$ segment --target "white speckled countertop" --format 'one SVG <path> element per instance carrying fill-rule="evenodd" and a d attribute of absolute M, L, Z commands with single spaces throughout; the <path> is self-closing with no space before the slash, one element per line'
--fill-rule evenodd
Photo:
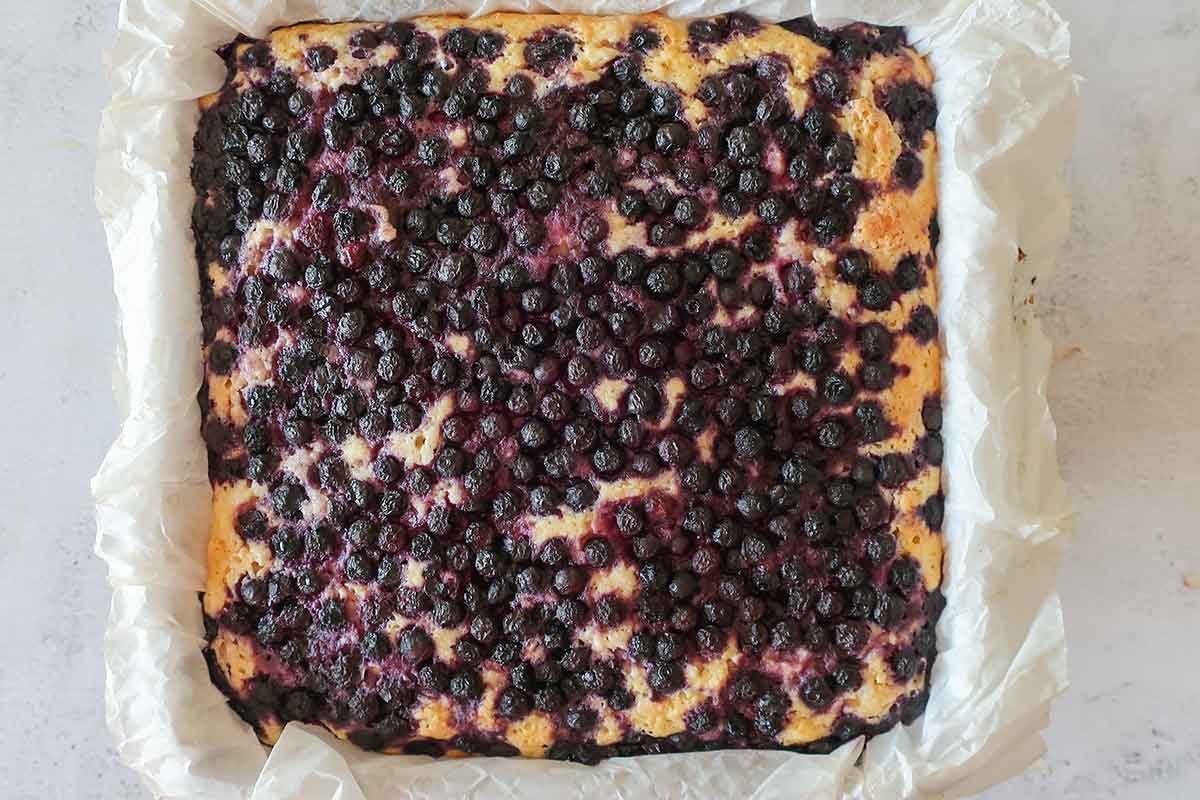
<path fill-rule="evenodd" d="M 1200 489 L 1200 325 L 1200 146 L 1200 8 L 1194 0 L 1151 0 L 1130 14 L 1121 0 L 1056 0 L 1072 24 L 1076 69 L 1086 77 L 1082 126 L 1072 171 L 1076 217 L 1057 275 L 1039 286 L 1046 325 L 1059 344 L 1060 357 L 1051 392 L 1061 438 L 1060 456 L 1078 511 L 1078 528 L 1061 579 L 1071 652 L 1072 687 L 1054 709 L 1047 758 L 1023 775 L 980 795 L 986 800 L 1179 800 L 1200 797 L 1200 537 L 1194 512 Z M 87 483 L 119 424 L 110 387 L 116 332 L 109 262 L 92 200 L 95 130 L 107 93 L 99 62 L 116 26 L 117 0 L 40 0 L 6 16 L 7 32 L 0 47 L 0 222 L 0 263 L 5 264 L 0 313 L 8 333 L 0 342 L 0 439 L 9 443 L 0 459 L 0 593 L 5 645 L 0 670 L 2 796 L 8 798 L 131 798 L 144 796 L 134 775 L 116 762 L 103 720 L 101 634 L 109 602 L 101 563 L 91 555 L 93 522 Z"/>

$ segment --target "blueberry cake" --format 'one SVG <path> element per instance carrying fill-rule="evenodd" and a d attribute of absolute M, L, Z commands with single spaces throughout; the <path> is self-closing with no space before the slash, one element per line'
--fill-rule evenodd
<path fill-rule="evenodd" d="M 202 290 L 204 382 L 200 397 L 214 499 L 203 610 L 210 672 L 235 709 L 269 745 L 290 719 L 319 724 L 367 749 L 438 755 L 482 754 L 577 759 L 723 748 L 784 748 L 814 753 L 915 718 L 924 708 L 942 598 L 940 357 L 936 315 L 936 152 L 931 71 L 897 30 L 855 25 L 831 32 L 803 18 L 775 26 L 739 14 L 703 20 L 499 14 L 474 19 L 427 17 L 399 23 L 304 24 L 226 46 L 226 84 L 201 102 L 192 176 L 197 196 L 193 219 Z"/>

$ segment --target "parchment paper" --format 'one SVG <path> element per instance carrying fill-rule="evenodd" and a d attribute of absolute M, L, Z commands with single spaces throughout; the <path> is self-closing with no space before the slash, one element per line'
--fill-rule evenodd
<path fill-rule="evenodd" d="M 106 636 L 107 718 L 120 754 L 158 797 L 273 800 L 546 796 L 556 798 L 704 798 L 727 797 L 882 800 L 963 796 L 1019 772 L 1040 754 L 1051 699 L 1067 685 L 1064 631 L 1054 580 L 1070 512 L 1055 460 L 1055 431 L 1045 399 L 1051 349 L 1033 314 L 1033 280 L 1050 272 L 1071 208 L 1060 176 L 1074 135 L 1078 78 L 1070 71 L 1068 27 L 1041 0 L 713 0 L 592 0 L 550 2 L 394 0 L 125 0 L 107 66 L 114 93 L 100 128 L 96 196 L 111 251 L 122 335 L 114 384 L 126 421 L 92 484 L 98 519 L 96 551 L 107 563 L 114 596 Z M 303 19 L 392 19 L 435 11 L 484 12 L 503 9 L 621 13 L 660 9 L 671 16 L 697 16 L 739 9 L 773 21 L 812 12 L 823 25 L 853 19 L 908 27 L 910 40 L 932 60 L 939 108 L 941 333 L 945 349 L 946 598 L 928 708 L 918 723 L 822 756 L 737 751 L 615 759 L 593 767 L 516 759 L 435 760 L 364 753 L 312 727 L 291 723 L 272 752 L 264 749 L 210 681 L 203 657 L 200 607 L 210 496 L 196 395 L 201 380 L 198 281 L 190 235 L 190 168 L 196 97 L 219 88 L 225 70 L 212 49 L 241 33 L 255 35 Z"/>

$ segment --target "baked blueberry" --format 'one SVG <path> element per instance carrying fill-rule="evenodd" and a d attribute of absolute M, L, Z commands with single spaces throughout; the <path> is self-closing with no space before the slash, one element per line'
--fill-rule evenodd
<path fill-rule="evenodd" d="M 647 672 L 647 680 L 650 686 L 654 691 L 665 694 L 673 693 L 684 686 L 684 676 L 681 668 L 676 662 L 654 662 Z"/>
<path fill-rule="evenodd" d="M 762 153 L 763 147 L 762 137 L 755 128 L 748 126 L 735 127 L 727 136 L 725 146 L 727 155 L 732 161 L 743 166 L 752 166 L 757 164 Z"/>
<path fill-rule="evenodd" d="M 337 55 L 336 51 L 331 47 L 327 45 L 318 45 L 318 46 L 310 48 L 304 52 L 304 60 L 309 69 L 318 72 L 322 71 L 331 67 L 336 59 Z"/>
<path fill-rule="evenodd" d="M 919 147 L 925 131 L 933 128 L 937 113 L 936 104 L 931 92 L 918 84 L 911 82 L 899 84 L 890 89 L 883 100 L 883 108 L 896 126 L 905 142 L 912 147 Z"/>

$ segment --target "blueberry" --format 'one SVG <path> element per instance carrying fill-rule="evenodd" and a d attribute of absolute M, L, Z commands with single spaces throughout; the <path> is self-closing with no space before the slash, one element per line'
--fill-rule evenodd
<path fill-rule="evenodd" d="M 672 222 L 663 221 L 654 224 L 650 229 L 649 240 L 653 246 L 662 248 L 669 247 L 680 244 L 683 240 L 683 231 Z"/>
<path fill-rule="evenodd" d="M 595 367 L 592 361 L 586 356 L 577 354 L 571 357 L 567 364 L 567 377 L 568 381 L 572 386 L 579 387 L 585 386 L 591 382 L 595 374 Z"/>
<path fill-rule="evenodd" d="M 639 383 L 630 389 L 626 397 L 626 407 L 629 414 L 640 417 L 650 417 L 657 413 L 660 405 L 660 397 L 657 389 L 650 385 Z"/>
<path fill-rule="evenodd" d="M 665 155 L 671 155 L 681 150 L 687 146 L 689 136 L 687 128 L 683 124 L 672 122 L 660 126 L 655 133 L 655 147 L 657 151 Z"/>
<path fill-rule="evenodd" d="M 598 113 L 594 107 L 590 105 L 580 103 L 572 106 L 568 109 L 567 116 L 567 122 L 570 127 L 581 132 L 588 132 L 594 129 L 599 121 Z"/>
<path fill-rule="evenodd" d="M 525 189 L 524 196 L 531 209 L 542 212 L 546 212 L 552 209 L 557 203 L 559 199 L 559 190 L 553 184 L 543 180 L 536 180 Z"/>
<path fill-rule="evenodd" d="M 565 494 L 565 500 L 568 506 L 574 511 L 583 511 L 592 505 L 597 497 L 597 492 L 591 484 L 585 481 L 580 480 L 569 484 Z"/>
<path fill-rule="evenodd" d="M 531 699 L 528 694 L 520 689 L 510 687 L 501 692 L 497 705 L 497 709 L 501 716 L 510 719 L 519 719 L 529 713 L 532 703 Z"/>
<path fill-rule="evenodd" d="M 828 519 L 824 514 L 816 511 L 810 511 L 805 514 L 803 518 L 803 531 L 806 538 L 812 543 L 819 543 L 828 539 L 832 532 L 832 528 Z"/>
<path fill-rule="evenodd" d="M 519 511 L 520 501 L 519 496 L 510 490 L 502 490 L 494 495 L 492 502 L 492 515 L 498 521 L 505 521 L 510 520 L 516 516 Z"/>
<path fill-rule="evenodd" d="M 727 281 L 736 280 L 744 270 L 746 266 L 744 258 L 736 251 L 726 246 L 720 246 L 710 253 L 708 259 L 708 265 L 711 272 L 721 281 Z"/>
<path fill-rule="evenodd" d="M 345 197 L 345 190 L 341 179 L 336 176 L 327 174 L 322 176 L 314 185 L 311 198 L 313 206 L 320 211 L 330 211 Z"/>
<path fill-rule="evenodd" d="M 448 149 L 448 143 L 443 137 L 431 136 L 421 140 L 417 146 L 416 155 L 418 160 L 427 167 L 436 167 L 445 159 Z"/>
<path fill-rule="evenodd" d="M 767 499 L 762 493 L 754 492 L 744 492 L 739 494 L 736 502 L 737 512 L 750 522 L 757 521 L 767 514 Z"/>
<path fill-rule="evenodd" d="M 899 453 L 889 453 L 881 458 L 877 467 L 877 475 L 880 482 L 886 486 L 897 486 L 909 478 L 910 470 L 907 460 Z"/>
<path fill-rule="evenodd" d="M 695 162 L 689 161 L 678 165 L 676 169 L 676 181 L 686 188 L 693 190 L 698 190 L 702 187 L 708 176 L 706 168 L 702 164 Z"/>
<path fill-rule="evenodd" d="M 853 140 L 847 135 L 843 134 L 836 137 L 826 148 L 823 155 L 826 166 L 831 171 L 841 173 L 847 173 L 851 171 L 854 165 L 856 152 Z"/>
<path fill-rule="evenodd" d="M 555 618 L 563 625 L 569 628 L 573 628 L 581 624 L 587 618 L 588 608 L 581 601 L 574 599 L 565 599 L 559 601 L 554 607 Z"/>
<path fill-rule="evenodd" d="M 846 211 L 852 211 L 865 201 L 865 191 L 861 183 L 854 178 L 846 175 L 836 175 L 829 179 L 827 187 L 829 199 L 840 209 Z M 848 226 L 852 224 L 852 220 L 847 220 Z"/>
<path fill-rule="evenodd" d="M 875 533 L 867 537 L 864 544 L 864 550 L 867 557 L 873 564 L 880 564 L 889 560 L 894 556 L 897 546 L 895 538 L 891 534 L 883 533 Z"/>
<path fill-rule="evenodd" d="M 614 519 L 617 529 L 621 533 L 626 536 L 635 536 L 643 531 L 644 521 L 642 514 L 635 508 L 631 506 L 624 506 L 617 511 Z"/>
<path fill-rule="evenodd" d="M 611 627 L 619 624 L 625 615 L 625 609 L 622 601 L 615 597 L 607 595 L 597 600 L 593 609 L 593 616 L 602 627 Z"/>
<path fill-rule="evenodd" d="M 530 419 L 525 422 L 518 433 L 518 439 L 524 447 L 531 449 L 541 449 L 549 443 L 551 435 L 551 431 L 545 423 L 536 419 Z"/>
<path fill-rule="evenodd" d="M 737 187 L 739 192 L 746 195 L 755 196 L 763 194 L 767 190 L 769 179 L 767 173 L 760 169 L 756 168 L 751 168 L 741 171 L 738 176 Z"/>
<path fill-rule="evenodd" d="M 550 180 L 561 183 L 569 177 L 575 165 L 574 158 L 568 151 L 552 150 L 543 158 L 543 175 Z"/>
<path fill-rule="evenodd" d="M 845 74 L 832 68 L 827 67 L 818 71 L 811 80 L 812 89 L 816 96 L 828 102 L 838 105 L 845 103 L 848 98 L 848 86 Z"/>
<path fill-rule="evenodd" d="M 917 586 L 921 579 L 920 569 L 916 562 L 909 558 L 900 558 L 893 563 L 888 572 L 888 581 L 894 588 L 903 593 L 908 594 Z"/>
<path fill-rule="evenodd" d="M 592 464 L 598 473 L 605 475 L 611 475 L 621 468 L 624 462 L 624 455 L 619 449 L 608 443 L 604 443 L 597 447 L 592 456 Z"/>
<path fill-rule="evenodd" d="M 754 111 L 754 117 L 755 121 L 766 126 L 773 126 L 791 111 L 790 105 L 785 97 L 775 94 L 769 94 L 760 99 Z"/>
<path fill-rule="evenodd" d="M 713 510 L 707 506 L 695 504 L 688 507 L 683 516 L 683 529 L 694 536 L 702 536 L 708 534 L 712 530 L 715 517 Z"/>
<path fill-rule="evenodd" d="M 675 222 L 686 228 L 694 227 L 702 220 L 705 212 L 704 205 L 698 198 L 691 196 L 685 196 L 676 201 L 672 214 Z"/>
<path fill-rule="evenodd" d="M 907 151 L 897 156 L 892 173 L 898 185 L 907 189 L 915 189 L 919 184 L 923 176 L 924 165 L 917 154 Z"/>
<path fill-rule="evenodd" d="M 414 180 L 411 172 L 402 168 L 396 168 L 387 173 L 385 178 L 385 182 L 389 190 L 394 194 L 398 196 L 403 196 L 409 192 L 413 186 Z"/>
<path fill-rule="evenodd" d="M 729 467 L 725 467 L 718 472 L 717 479 L 717 488 L 720 493 L 727 496 L 733 495 L 738 492 L 744 487 L 745 483 L 744 475 L 736 469 Z"/>
<path fill-rule="evenodd" d="M 547 75 L 561 63 L 573 57 L 575 48 L 575 40 L 565 33 L 550 32 L 545 35 L 539 34 L 535 35 L 536 40 L 527 41 L 524 50 L 525 63 L 540 74 Z"/>
<path fill-rule="evenodd" d="M 648 659 L 653 656 L 655 649 L 655 637 L 651 634 L 647 632 L 636 632 L 630 638 L 627 647 L 630 656 L 637 659 Z"/>
<path fill-rule="evenodd" d="M 580 681 L 584 688 L 592 693 L 605 694 L 614 688 L 617 678 L 612 669 L 602 664 L 594 664 L 580 674 Z"/>
<path fill-rule="evenodd" d="M 670 580 L 667 572 L 663 565 L 654 561 L 647 561 L 639 566 L 638 576 L 643 588 L 649 591 L 658 591 L 666 588 Z"/>
<path fill-rule="evenodd" d="M 746 196 L 734 191 L 730 191 L 721 195 L 719 201 L 719 206 L 721 213 L 728 217 L 735 218 L 741 217 L 749 212 L 751 205 L 749 200 Z"/>
<path fill-rule="evenodd" d="M 588 541 L 584 546 L 584 552 L 585 558 L 590 566 L 597 569 L 601 569 L 607 567 L 612 560 L 613 556 L 613 551 L 612 547 L 605 539 L 595 538 Z"/>
<path fill-rule="evenodd" d="M 689 22 L 687 27 L 689 41 L 694 47 L 696 43 L 715 43 L 721 41 L 726 34 L 721 25 L 722 19 L 699 19 Z"/>
<path fill-rule="evenodd" d="M 908 614 L 908 603 L 899 595 L 892 592 L 881 592 L 878 597 L 876 605 L 871 614 L 871 619 L 882 627 L 890 629 L 896 627 Z"/>
<path fill-rule="evenodd" d="M 491 222 L 480 222 L 474 224 L 467 232 L 465 243 L 470 252 L 486 255 L 493 253 L 500 245 L 500 229 Z"/>
<path fill-rule="evenodd" d="M 920 656 L 913 650 L 909 648 L 903 648 L 895 652 L 889 659 L 889 665 L 897 680 L 904 682 L 912 679 L 919 670 L 921 662 Z"/>
<path fill-rule="evenodd" d="M 454 447 L 445 447 L 435 458 L 433 464 L 434 469 L 440 477 L 446 478 L 459 477 L 465 469 L 465 457 L 462 451 Z"/>
<path fill-rule="evenodd" d="M 454 674 L 449 680 L 449 692 L 456 699 L 462 701 L 472 701 L 477 699 L 482 695 L 483 687 L 482 682 L 477 672 L 469 669 L 464 669 Z"/>
<path fill-rule="evenodd" d="M 305 51 L 304 58 L 306 65 L 312 70 L 316 72 L 322 71 L 332 66 L 335 61 L 337 56 L 336 52 L 332 47 L 325 45 L 319 45 Z"/>
<path fill-rule="evenodd" d="M 464 615 L 462 607 L 455 602 L 439 599 L 434 602 L 431 615 L 433 622 L 441 628 L 455 628 L 462 622 Z"/>
<path fill-rule="evenodd" d="M 638 346 L 638 360 L 641 366 L 651 369 L 660 369 L 667 364 L 669 353 L 666 343 L 657 339 L 646 339 Z"/>
<path fill-rule="evenodd" d="M 821 379 L 821 393 L 824 400 L 831 405 L 839 405 L 848 402 L 853 396 L 855 391 L 853 383 L 845 374 L 838 372 L 829 372 Z"/>
<path fill-rule="evenodd" d="M 742 539 L 741 546 L 741 554 L 748 564 L 762 563 L 771 553 L 772 547 L 767 538 L 757 533 L 751 533 Z"/>
<path fill-rule="evenodd" d="M 762 153 L 763 143 L 760 135 L 754 128 L 747 126 L 735 127 L 727 136 L 725 145 L 728 157 L 735 162 L 743 166 L 753 166 L 757 164 Z"/>
<path fill-rule="evenodd" d="M 660 118 L 672 118 L 678 115 L 679 109 L 679 99 L 676 94 L 664 88 L 658 88 L 653 91 L 650 98 L 650 110 L 653 115 Z"/>
<path fill-rule="evenodd" d="M 530 250 L 536 248 L 543 240 L 545 233 L 545 228 L 540 221 L 527 216 L 517 218 L 512 224 L 510 234 L 514 243 L 523 250 Z"/>
<path fill-rule="evenodd" d="M 441 44 L 444 50 L 450 54 L 462 58 L 468 58 L 474 53 L 478 38 L 477 33 L 469 28 L 456 28 L 449 31 L 443 36 Z"/>
<path fill-rule="evenodd" d="M 766 626 L 759 622 L 752 623 L 740 623 L 736 628 L 739 644 L 746 650 L 753 653 L 757 652 L 767 645 L 769 636 Z"/>
<path fill-rule="evenodd" d="M 341 208 L 335 212 L 333 222 L 334 231 L 338 240 L 344 242 L 357 238 L 364 232 L 365 222 L 360 212 L 354 209 Z"/>
<path fill-rule="evenodd" d="M 647 679 L 650 686 L 654 691 L 662 693 L 671 693 L 683 687 L 684 679 L 682 668 L 676 662 L 654 662 L 647 673 Z"/>
<path fill-rule="evenodd" d="M 658 636 L 655 641 L 655 656 L 661 661 L 677 661 L 685 655 L 685 640 L 679 633 L 669 632 Z"/>
<path fill-rule="evenodd" d="M 395 61 L 389 66 L 387 76 L 389 85 L 398 89 L 415 84 L 418 72 L 416 64 L 411 60 L 404 59 Z"/>
<path fill-rule="evenodd" d="M 906 330 L 913 335 L 919 343 L 926 344 L 937 336 L 938 324 L 933 310 L 928 305 L 922 305 L 913 310 Z"/>
<path fill-rule="evenodd" d="M 851 231 L 851 221 L 845 213 L 836 209 L 826 209 L 823 214 L 816 219 L 813 228 L 816 240 L 821 246 L 828 246 L 843 238 Z"/>
<path fill-rule="evenodd" d="M 630 46 L 634 49 L 644 53 L 649 53 L 661 45 L 661 36 L 655 28 L 651 27 L 641 27 L 636 29 L 631 33 L 628 41 Z"/>
<path fill-rule="evenodd" d="M 897 288 L 902 292 L 913 290 L 923 284 L 923 276 L 916 257 L 909 254 L 899 261 L 894 271 L 893 278 Z"/>
<path fill-rule="evenodd" d="M 646 269 L 646 261 L 641 255 L 633 251 L 626 251 L 619 254 L 614 262 L 615 276 L 618 282 L 625 284 L 633 284 L 639 282 Z"/>
<path fill-rule="evenodd" d="M 404 630 L 400 635 L 397 642 L 397 648 L 402 658 L 411 663 L 417 663 L 428 660 L 434 653 L 434 645 L 431 639 L 421 628 L 412 627 Z"/>
<path fill-rule="evenodd" d="M 688 732 L 695 736 L 700 736 L 716 727 L 718 720 L 716 712 L 710 707 L 706 705 L 694 709 L 685 716 L 685 724 Z"/>
<path fill-rule="evenodd" d="M 290 94 L 286 102 L 289 113 L 296 117 L 302 117 L 311 112 L 315 105 L 313 98 L 308 92 L 302 89 L 298 89 Z"/>
<path fill-rule="evenodd" d="M 876 494 L 869 494 L 861 496 L 855 500 L 854 507 L 855 514 L 859 525 L 864 528 L 871 528 L 876 527 L 886 522 L 889 514 L 889 508 L 885 501 Z"/>
<path fill-rule="evenodd" d="M 859 285 L 859 296 L 862 303 L 866 308 L 877 311 L 884 311 L 892 304 L 894 297 L 893 290 L 886 280 L 879 277 L 868 277 Z"/>
<path fill-rule="evenodd" d="M 488 61 L 495 59 L 504 51 L 504 35 L 496 31 L 479 31 L 475 38 L 475 55 Z"/>
<path fill-rule="evenodd" d="M 783 729 L 786 717 L 790 708 L 790 703 L 786 694 L 778 689 L 771 689 L 760 694 L 755 702 L 755 708 L 754 727 L 761 733 L 767 736 L 773 736 L 777 734 Z"/>
<path fill-rule="evenodd" d="M 762 433 L 752 427 L 745 427 L 737 430 L 734 437 L 734 447 L 739 458 L 746 459 L 755 459 L 763 453 L 766 447 L 766 441 Z"/>
<path fill-rule="evenodd" d="M 346 122 L 331 114 L 326 117 L 323 123 L 322 132 L 326 147 L 332 150 L 339 151 L 344 150 L 352 136 L 351 128 Z"/>
<path fill-rule="evenodd" d="M 271 490 L 270 500 L 275 512 L 286 519 L 293 520 L 299 519 L 301 514 L 300 505 L 306 498 L 305 490 L 295 483 L 283 483 Z"/>
<path fill-rule="evenodd" d="M 942 495 L 933 495 L 921 506 L 921 514 L 927 525 L 932 531 L 940 531 L 944 518 L 944 501 Z"/>
<path fill-rule="evenodd" d="M 332 110 L 337 117 L 351 123 L 361 121 L 365 114 L 368 102 L 364 94 L 354 89 L 343 89 L 336 97 Z"/>
<path fill-rule="evenodd" d="M 829 706 L 833 699 L 833 693 L 826 679 L 822 677 L 812 677 L 803 681 L 800 688 L 800 697 L 804 704 L 815 711 L 822 711 Z"/>
<path fill-rule="evenodd" d="M 845 427 L 835 419 L 829 419 L 822 422 L 817 429 L 817 442 L 821 447 L 829 449 L 836 449 L 841 447 L 845 443 L 846 437 Z"/>
<path fill-rule="evenodd" d="M 444 692 L 449 688 L 450 676 L 444 665 L 436 662 L 423 665 L 417 672 L 417 682 L 421 687 L 431 691 Z"/>
<path fill-rule="evenodd" d="M 642 217 L 648 210 L 645 195 L 641 192 L 637 190 L 626 190 L 621 195 L 618 201 L 618 210 L 621 215 L 628 219 L 636 221 Z"/>
<path fill-rule="evenodd" d="M 698 581 L 692 573 L 684 571 L 676 572 L 671 579 L 667 588 L 672 597 L 680 600 L 688 598 L 695 594 L 699 587 Z"/>
<path fill-rule="evenodd" d="M 376 564 L 369 556 L 363 553 L 353 553 L 347 559 L 345 565 L 345 575 L 351 581 L 363 583 L 371 581 L 375 577 L 376 569 Z"/>
<path fill-rule="evenodd" d="M 874 391 L 882 391 L 890 387 L 894 379 L 894 370 L 889 362 L 881 361 L 870 361 L 864 363 L 861 370 L 861 379 L 865 388 Z"/>
<path fill-rule="evenodd" d="M 427 107 L 426 99 L 422 96 L 405 91 L 396 95 L 396 112 L 400 119 L 409 122 L 415 121 L 425 114 Z"/>
<path fill-rule="evenodd" d="M 929 90 L 913 82 L 898 84 L 889 90 L 883 100 L 883 109 L 899 130 L 906 144 L 914 148 L 920 147 L 924 132 L 933 128 L 936 120 L 937 112 L 936 103 L 932 94 Z"/>

